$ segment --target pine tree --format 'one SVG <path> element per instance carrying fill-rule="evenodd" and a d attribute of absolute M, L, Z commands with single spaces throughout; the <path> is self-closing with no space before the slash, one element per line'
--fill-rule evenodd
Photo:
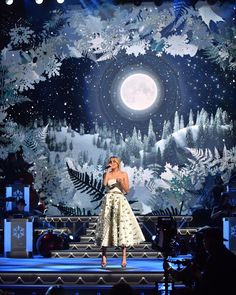
<path fill-rule="evenodd" d="M 145 135 L 144 134 L 143 145 L 144 152 L 148 152 L 149 150 L 149 144 L 148 137 L 149 136 Z"/>
<path fill-rule="evenodd" d="M 184 120 L 183 115 L 181 115 L 180 122 L 180 129 L 183 129 L 184 127 Z"/>
<path fill-rule="evenodd" d="M 71 133 L 72 128 L 71 130 L 71 124 L 69 122 L 67 129 L 67 133 Z"/>
<path fill-rule="evenodd" d="M 85 134 L 85 130 L 84 125 L 83 123 L 80 123 L 80 132 L 79 130 L 80 135 L 84 135 Z"/>
<path fill-rule="evenodd" d="M 67 143 L 67 138 L 65 137 L 63 144 L 63 151 L 66 152 L 68 148 Z"/>
<path fill-rule="evenodd" d="M 60 119 L 58 122 L 58 131 L 61 131 L 62 127 L 62 123 Z"/>
<path fill-rule="evenodd" d="M 88 163 L 88 151 L 84 151 L 83 154 L 83 163 Z"/>
<path fill-rule="evenodd" d="M 189 114 L 189 119 L 188 126 L 193 126 L 194 125 L 193 112 L 191 108 Z"/>
<path fill-rule="evenodd" d="M 172 135 L 171 124 L 169 120 L 168 121 L 164 121 L 162 135 L 162 139 L 167 139 L 169 135 L 170 137 L 171 133 Z"/>
<path fill-rule="evenodd" d="M 204 128 L 202 124 L 200 124 L 198 130 L 198 132 L 196 142 L 196 147 L 199 148 L 204 148 L 205 146 L 205 139 Z"/>
<path fill-rule="evenodd" d="M 228 113 L 225 111 L 223 111 L 222 116 L 222 120 L 224 125 L 228 125 L 230 120 L 229 119 Z"/>
<path fill-rule="evenodd" d="M 104 163 L 102 155 L 100 154 L 98 159 L 97 162 L 97 166 L 103 166 Z"/>
<path fill-rule="evenodd" d="M 162 156 L 161 152 L 160 147 L 158 147 L 156 156 L 157 160 L 157 163 L 160 164 L 162 163 Z"/>
<path fill-rule="evenodd" d="M 191 128 L 188 128 L 186 134 L 186 145 L 190 148 L 194 148 L 194 141 L 192 132 Z"/>
<path fill-rule="evenodd" d="M 129 149 L 130 149 L 131 155 L 132 155 L 137 158 L 140 158 L 140 153 L 139 155 L 140 149 L 139 142 L 137 133 L 136 128 L 137 127 L 134 127 L 131 139 L 127 144 Z"/>
<path fill-rule="evenodd" d="M 107 141 L 105 141 L 104 145 L 103 149 L 104 147 L 104 150 L 107 150 L 108 148 Z"/>
<path fill-rule="evenodd" d="M 167 140 L 165 147 L 163 151 L 162 157 L 164 162 L 172 163 L 177 164 L 179 164 L 175 161 L 177 160 L 176 151 L 177 147 L 176 145 L 175 138 L 173 136 L 169 136 L 171 137 Z"/>
<path fill-rule="evenodd" d="M 142 142 L 142 137 L 140 129 L 138 131 L 138 136 L 137 134 L 138 140 Z"/>
<path fill-rule="evenodd" d="M 142 164 L 143 168 L 146 168 L 148 164 L 147 161 L 147 156 L 145 151 L 144 150 L 142 160 Z"/>
<path fill-rule="evenodd" d="M 54 165 L 55 164 L 56 165 L 60 163 L 61 162 L 60 157 L 61 156 L 57 153 L 55 157 Z"/>
<path fill-rule="evenodd" d="M 73 148 L 73 145 L 72 140 L 69 145 L 69 148 L 72 152 Z"/>
<path fill-rule="evenodd" d="M 121 154 L 121 158 L 125 166 L 126 165 L 131 165 L 131 158 L 129 149 L 125 147 L 126 148 L 122 148 Z"/>
<path fill-rule="evenodd" d="M 96 143 L 96 135 L 94 133 L 92 142 L 95 147 Z"/>
<path fill-rule="evenodd" d="M 174 128 L 173 132 L 177 132 L 180 128 L 179 116 L 178 111 L 175 112 L 174 123 Z"/>
<path fill-rule="evenodd" d="M 112 145 L 116 145 L 117 144 L 116 139 L 115 133 L 113 130 L 110 143 Z"/>
<path fill-rule="evenodd" d="M 97 120 L 95 122 L 95 133 L 99 133 L 99 126 Z"/>
<path fill-rule="evenodd" d="M 82 168 L 83 164 L 83 155 L 82 150 L 78 155 L 78 163 Z"/>
<path fill-rule="evenodd" d="M 156 137 L 155 133 L 153 129 L 153 124 L 151 118 L 149 122 L 148 133 L 148 142 L 150 149 L 155 146 L 156 141 Z"/>
<path fill-rule="evenodd" d="M 213 126 L 214 122 L 214 118 L 213 114 L 211 114 L 210 119 L 210 125 Z"/>
<path fill-rule="evenodd" d="M 93 164 L 93 160 L 90 156 L 90 159 L 88 165 L 88 166 L 92 166 Z"/>
<path fill-rule="evenodd" d="M 96 146 L 98 147 L 96 148 L 101 148 L 102 142 L 101 143 L 101 138 L 102 137 L 98 136 Z"/>
<path fill-rule="evenodd" d="M 38 128 L 38 121 L 36 117 L 34 121 L 33 127 L 36 129 Z"/>
<path fill-rule="evenodd" d="M 65 117 L 63 120 L 62 126 L 65 127 L 67 126 L 67 122 Z"/>
<path fill-rule="evenodd" d="M 197 111 L 196 124 L 196 125 L 200 125 L 200 116 L 199 111 Z"/>
<path fill-rule="evenodd" d="M 203 107 L 201 111 L 200 110 L 199 119 L 199 124 L 203 124 L 201 125 L 205 126 L 209 123 L 208 114 Z"/>
<path fill-rule="evenodd" d="M 222 110 L 219 106 L 219 109 L 218 107 L 215 115 L 215 122 L 217 126 L 218 129 L 223 123 L 223 117 Z"/>

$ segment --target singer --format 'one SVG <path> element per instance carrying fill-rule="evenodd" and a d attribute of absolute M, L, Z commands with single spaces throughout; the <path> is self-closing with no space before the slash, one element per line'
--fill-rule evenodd
<path fill-rule="evenodd" d="M 121 267 L 126 268 L 126 247 L 135 245 L 145 240 L 143 234 L 128 202 L 124 194 L 128 193 L 129 189 L 129 185 L 128 174 L 120 170 L 120 165 L 121 161 L 118 157 L 112 156 L 109 160 L 106 173 L 104 173 L 103 182 L 107 189 L 107 192 L 103 199 L 100 215 L 99 214 L 96 230 L 96 244 L 102 247 L 102 260 L 101 264 L 102 268 L 106 268 L 106 250 L 108 246 L 118 246 L 122 247 L 122 258 Z"/>

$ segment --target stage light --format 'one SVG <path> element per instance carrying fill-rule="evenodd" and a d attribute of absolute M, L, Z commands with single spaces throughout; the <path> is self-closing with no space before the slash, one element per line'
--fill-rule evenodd
<path fill-rule="evenodd" d="M 64 3 L 64 0 L 58 0 L 56 1 L 60 4 Z"/>
<path fill-rule="evenodd" d="M 4 2 L 8 5 L 12 5 L 13 4 L 13 0 L 7 0 Z"/>
<path fill-rule="evenodd" d="M 36 0 L 34 1 L 38 4 L 42 4 L 43 2 L 43 0 Z"/>

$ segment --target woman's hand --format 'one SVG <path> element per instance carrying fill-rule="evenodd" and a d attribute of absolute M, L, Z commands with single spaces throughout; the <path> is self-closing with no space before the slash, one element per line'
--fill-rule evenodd
<path fill-rule="evenodd" d="M 123 181 L 123 179 L 121 178 L 116 178 L 116 182 L 121 185 L 122 185 Z"/>
<path fill-rule="evenodd" d="M 127 194 L 129 191 L 129 182 L 127 173 L 123 173 L 122 176 L 123 177 L 118 177 L 116 180 L 118 184 L 122 187 L 122 188 Z"/>

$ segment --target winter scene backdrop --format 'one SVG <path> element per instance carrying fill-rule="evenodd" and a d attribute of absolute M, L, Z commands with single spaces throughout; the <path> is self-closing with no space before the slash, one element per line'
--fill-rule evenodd
<path fill-rule="evenodd" d="M 0 156 L 1 192 L 2 196 L 6 186 L 20 180 L 30 186 L 37 196 L 43 195 L 46 199 L 48 215 L 68 214 L 75 215 L 98 213 L 105 190 L 102 184 L 102 178 L 109 156 L 116 155 L 122 159 L 122 169 L 128 173 L 131 188 L 127 197 L 136 214 L 153 214 L 172 207 L 177 213 L 190 214 L 196 205 L 211 208 L 213 201 L 211 192 L 216 178 L 226 185 L 236 168 L 236 93 L 235 89 L 236 47 L 235 5 L 229 1 L 223 4 L 219 2 L 212 5 L 200 0 L 193 7 L 186 1 L 178 1 L 176 6 L 170 0 L 158 6 L 151 2 L 145 2 L 138 7 L 132 4 L 116 5 L 106 0 L 97 7 L 92 4 L 55 6 L 43 13 L 43 7 L 28 3 L 26 7 L 21 7 L 16 14 L 10 13 L 9 7 L 5 8 L 1 22 L 0 87 Z"/>

